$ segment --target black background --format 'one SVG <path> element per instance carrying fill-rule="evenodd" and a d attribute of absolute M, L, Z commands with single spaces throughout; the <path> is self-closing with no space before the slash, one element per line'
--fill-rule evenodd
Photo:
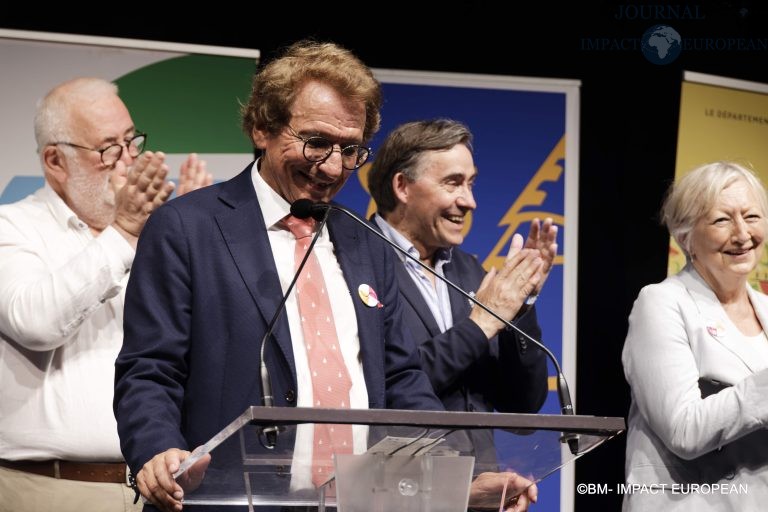
<path fill-rule="evenodd" d="M 641 286 L 665 278 L 667 234 L 657 223 L 657 213 L 664 191 L 673 177 L 681 81 L 684 70 L 768 83 L 768 51 L 710 50 L 684 50 L 676 61 L 664 67 L 647 62 L 639 49 L 639 37 L 654 24 L 670 25 L 686 38 L 744 38 L 768 42 L 768 7 L 755 1 L 727 1 L 663 3 L 592 2 L 588 5 L 529 4 L 503 1 L 383 2 L 378 3 L 290 2 L 232 5 L 216 1 L 195 10 L 181 4 L 168 12 L 153 3 L 103 4 L 95 7 L 67 4 L 26 14 L 0 14 L 0 27 L 216 45 L 260 49 L 264 61 L 275 55 L 278 49 L 304 36 L 333 41 L 352 49 L 370 67 L 579 79 L 581 83 L 578 303 L 576 402 L 579 415 L 627 416 L 630 394 L 624 379 L 620 359 L 630 308 Z M 616 484 L 623 481 L 624 435 L 576 462 L 576 483 Z M 621 495 L 576 496 L 576 510 L 620 510 Z M 625 50 L 595 49 L 595 41 L 604 38 L 624 44 Z M 666 16 L 656 16 L 656 6 L 676 6 L 679 15 L 664 9 Z M 626 12 L 636 19 L 618 19 Z"/>

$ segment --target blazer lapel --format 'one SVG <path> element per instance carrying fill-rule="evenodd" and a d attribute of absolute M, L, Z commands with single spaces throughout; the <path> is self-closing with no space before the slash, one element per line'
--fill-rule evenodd
<path fill-rule="evenodd" d="M 455 323 L 458 319 L 462 319 L 469 316 L 471 305 L 470 300 L 448 285 L 452 313 L 452 317 Z M 467 290 L 466 284 L 463 281 L 462 276 L 456 272 L 456 260 L 457 256 L 454 251 L 451 262 L 444 266 L 446 278 L 450 281 L 458 286 L 463 290 Z M 468 290 L 474 292 L 475 290 Z"/>
<path fill-rule="evenodd" d="M 271 320 L 278 308 L 283 295 L 264 221 L 253 187 L 251 176 L 251 165 L 242 173 L 225 184 L 220 195 L 220 200 L 232 208 L 216 215 L 216 221 L 240 275 L 249 291 L 250 296 L 257 306 L 266 324 Z M 274 337 L 294 375 L 295 371 L 290 333 L 286 314 L 280 316 L 273 331 Z"/>
<path fill-rule="evenodd" d="M 395 274 L 401 294 L 414 311 L 423 324 L 425 328 L 431 336 L 438 336 L 441 332 L 438 325 L 432 313 L 417 286 L 414 282 L 401 258 L 403 257 L 398 251 L 395 255 L 396 260 L 395 267 Z M 374 229 L 381 232 L 373 218 L 378 214 L 374 214 L 369 219 Z"/>
<path fill-rule="evenodd" d="M 768 301 L 764 295 L 755 290 L 750 286 L 748 284 L 748 293 L 750 297 L 750 300 L 756 312 L 759 321 L 763 329 L 763 332 L 768 334 Z M 753 372 L 757 372 L 759 369 L 749 367 Z"/>
<path fill-rule="evenodd" d="M 756 371 L 752 364 L 750 354 L 744 350 L 743 336 L 738 330 L 735 324 L 731 321 L 714 292 L 693 267 L 689 264 L 679 275 L 699 309 L 706 332 L 705 336 L 719 344 L 731 352 L 752 372 Z M 765 331 L 767 325 L 768 313 L 765 308 L 748 285 L 747 285 L 751 300 Z"/>
<path fill-rule="evenodd" d="M 420 319 L 431 336 L 436 336 L 441 333 L 440 329 L 433 315 L 416 284 L 403 263 L 398 256 L 395 271 L 399 287 L 402 294 Z"/>
<path fill-rule="evenodd" d="M 386 377 L 378 370 L 378 366 L 375 362 L 384 360 L 384 354 L 380 352 L 384 346 L 383 333 L 376 327 L 380 321 L 378 309 L 364 304 L 358 293 L 359 285 L 366 284 L 370 286 L 378 293 L 376 284 L 379 282 L 374 274 L 370 264 L 366 263 L 360 254 L 369 254 L 370 250 L 365 240 L 359 236 L 360 231 L 354 222 L 338 212 L 331 211 L 327 225 L 334 251 L 350 293 L 356 317 L 360 347 L 360 357 L 362 362 L 370 408 L 383 408 L 387 402 L 382 384 Z"/>

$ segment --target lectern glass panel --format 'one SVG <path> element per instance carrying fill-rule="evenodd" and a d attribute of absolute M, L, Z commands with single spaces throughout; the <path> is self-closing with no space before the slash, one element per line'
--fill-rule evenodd
<path fill-rule="evenodd" d="M 624 419 L 583 416 L 531 415 L 383 410 L 347 410 L 251 407 L 187 459 L 175 476 L 185 490 L 185 505 L 246 505 L 253 510 L 263 506 L 337 508 L 341 512 L 396 510 L 410 512 L 466 510 L 473 480 L 498 481 L 498 500 L 509 500 L 524 490 L 524 485 L 508 485 L 507 471 L 525 477 L 515 482 L 537 482 L 624 430 Z M 315 424 L 353 424 L 353 453 L 336 454 L 327 473 L 331 476 L 321 485 L 314 484 L 312 476 L 320 461 L 312 461 L 312 435 Z M 504 445 L 503 455 L 492 447 Z"/>

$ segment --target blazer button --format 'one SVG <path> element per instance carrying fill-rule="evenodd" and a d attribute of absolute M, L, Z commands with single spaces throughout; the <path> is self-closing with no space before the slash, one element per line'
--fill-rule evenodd
<path fill-rule="evenodd" d="M 285 398 L 286 402 L 290 403 L 294 403 L 296 399 L 295 393 L 294 390 L 288 390 L 285 395 Z"/>

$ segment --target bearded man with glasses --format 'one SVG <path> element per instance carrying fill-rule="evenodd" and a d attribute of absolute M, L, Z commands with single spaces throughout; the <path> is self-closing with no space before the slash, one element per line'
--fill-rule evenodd
<path fill-rule="evenodd" d="M 168 169 L 161 152 L 144 152 L 147 134 L 137 132 L 128 110 L 118 96 L 115 84 L 96 78 L 78 78 L 56 86 L 39 104 L 35 119 L 35 133 L 46 186 L 15 204 L 0 206 L 0 390 L 0 511 L 125 511 L 134 507 L 111 408 L 114 376 L 114 362 L 122 342 L 124 290 L 134 258 L 137 239 L 150 213 L 167 200 L 175 188 L 166 178 Z M 203 162 L 191 154 L 183 166 L 177 193 L 182 193 L 211 183 L 212 179 Z"/>

